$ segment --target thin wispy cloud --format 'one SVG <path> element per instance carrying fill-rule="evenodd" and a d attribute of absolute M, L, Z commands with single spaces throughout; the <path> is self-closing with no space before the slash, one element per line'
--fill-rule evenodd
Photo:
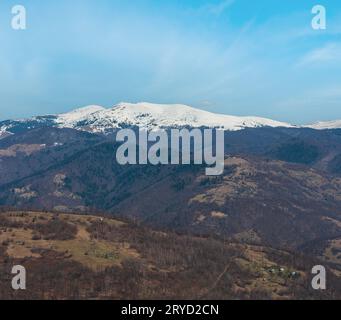
<path fill-rule="evenodd" d="M 236 0 L 224 0 L 217 3 L 210 3 L 208 4 L 203 7 L 203 10 L 206 11 L 211 14 L 219 16 L 220 15 L 228 9 L 234 4 Z"/>
<path fill-rule="evenodd" d="M 300 60 L 298 65 L 301 66 L 315 65 L 317 66 L 321 64 L 327 63 L 340 62 L 341 60 L 341 43 L 329 43 L 324 46 L 320 48 L 315 49 L 309 52 Z"/>

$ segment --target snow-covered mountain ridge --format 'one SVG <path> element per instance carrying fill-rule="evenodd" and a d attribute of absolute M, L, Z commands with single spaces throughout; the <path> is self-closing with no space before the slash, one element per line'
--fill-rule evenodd
<path fill-rule="evenodd" d="M 312 129 L 320 130 L 335 129 L 341 129 L 341 120 L 334 120 L 336 121 L 331 121 L 319 122 L 315 124 L 307 126 L 308 127 Z"/>
<path fill-rule="evenodd" d="M 0 137 L 22 130 L 45 126 L 49 126 L 63 128 L 71 128 L 86 131 L 100 133 L 109 133 L 117 129 L 125 127 L 138 127 L 150 130 L 155 130 L 163 128 L 180 128 L 184 127 L 199 128 L 203 127 L 210 128 L 218 128 L 230 131 L 235 131 L 242 130 L 246 128 L 271 127 L 283 127 L 290 128 L 296 126 L 286 123 L 258 117 L 240 117 L 221 114 L 217 114 L 194 108 L 186 105 L 176 104 L 168 105 L 164 104 L 140 103 L 135 104 L 129 103 L 120 103 L 109 109 L 95 105 L 80 108 L 64 114 L 34 117 L 29 119 L 17 120 L 9 120 L 0 122 Z M 318 129 L 341 128 L 341 120 L 328 123 L 320 123 L 315 125 L 307 126 L 309 128 Z"/>
<path fill-rule="evenodd" d="M 168 105 L 145 103 L 139 103 L 135 104 L 127 103 L 121 103 L 110 109 L 106 109 L 100 106 L 93 105 L 77 109 L 67 113 L 56 115 L 36 117 L 22 120 L 0 122 L 0 129 L 3 132 L 11 132 L 11 127 L 18 125 L 23 125 L 28 124 L 32 127 L 48 125 L 63 128 L 72 128 L 86 131 L 104 133 L 114 129 L 132 126 L 154 130 L 162 128 L 171 128 L 190 127 L 197 128 L 201 127 L 216 128 L 233 131 L 249 128 L 262 127 L 266 126 L 273 127 L 291 127 L 290 124 L 257 117 L 239 117 L 212 113 L 187 106 L 178 104 Z"/>

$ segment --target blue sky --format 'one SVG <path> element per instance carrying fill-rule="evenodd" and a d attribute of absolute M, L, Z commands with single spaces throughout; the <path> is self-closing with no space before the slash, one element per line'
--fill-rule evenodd
<path fill-rule="evenodd" d="M 83 105 L 97 104 L 109 107 L 121 101 L 136 102 L 144 101 L 162 103 L 183 103 L 211 111 L 235 115 L 256 115 L 299 124 L 323 120 L 341 119 L 341 2 L 337 0 L 210 0 L 91 0 L 53 0 L 49 1 L 33 0 L 20 0 L 27 10 L 27 31 L 15 31 L 10 28 L 11 8 L 19 1 L 1 0 L 0 5 L 0 119 L 24 117 L 41 114 L 64 112 Z M 323 4 L 327 10 L 327 28 L 324 32 L 311 29 L 311 8 L 317 4 Z"/>

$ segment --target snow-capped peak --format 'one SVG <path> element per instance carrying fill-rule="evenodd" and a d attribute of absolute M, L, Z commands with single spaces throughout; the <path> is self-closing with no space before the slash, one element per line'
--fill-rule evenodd
<path fill-rule="evenodd" d="M 274 127 L 292 127 L 290 124 L 257 117 L 239 117 L 213 113 L 197 109 L 186 105 L 176 104 L 155 104 L 143 102 L 135 104 L 129 103 L 121 103 L 117 105 L 109 111 L 104 111 L 109 118 L 114 119 L 118 122 L 150 129 L 154 129 L 172 127 L 198 127 L 219 128 L 232 131 L 239 130 L 249 127 L 253 128 L 265 126 Z"/>
<path fill-rule="evenodd" d="M 89 105 L 89 106 L 78 108 L 70 112 L 58 115 L 56 120 L 57 124 L 61 127 L 72 127 L 70 128 L 77 126 L 78 123 L 85 120 L 93 114 L 97 113 L 98 112 L 106 110 L 104 107 L 96 105 Z"/>

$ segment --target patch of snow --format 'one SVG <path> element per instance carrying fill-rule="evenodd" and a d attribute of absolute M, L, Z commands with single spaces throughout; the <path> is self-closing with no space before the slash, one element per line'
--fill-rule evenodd
<path fill-rule="evenodd" d="M 55 142 L 53 145 L 55 147 L 61 146 L 64 144 L 62 143 Z"/>
<path fill-rule="evenodd" d="M 309 128 L 319 130 L 337 129 L 341 129 L 341 120 L 335 120 L 337 121 L 333 121 L 319 122 L 315 124 L 307 126 Z"/>
<path fill-rule="evenodd" d="M 7 132 L 8 128 L 7 126 L 3 126 L 1 127 L 0 128 L 0 139 L 4 138 L 10 135 L 12 135 L 12 133 L 8 131 Z"/>

